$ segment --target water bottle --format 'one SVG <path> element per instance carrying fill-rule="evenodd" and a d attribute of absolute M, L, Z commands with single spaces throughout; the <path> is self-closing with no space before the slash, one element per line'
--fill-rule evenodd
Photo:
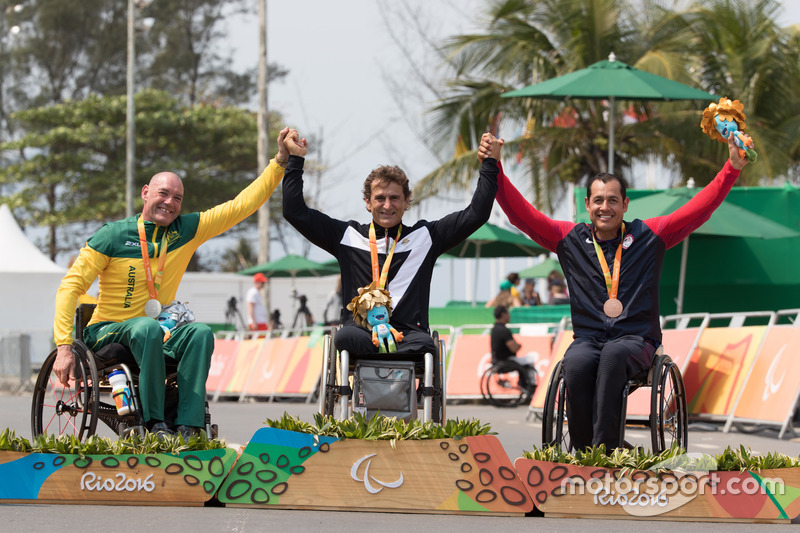
<path fill-rule="evenodd" d="M 131 392 L 128 386 L 126 374 L 121 370 L 114 370 L 108 375 L 108 380 L 112 388 L 112 393 L 118 414 L 122 415 L 126 415 L 132 412 Z"/>

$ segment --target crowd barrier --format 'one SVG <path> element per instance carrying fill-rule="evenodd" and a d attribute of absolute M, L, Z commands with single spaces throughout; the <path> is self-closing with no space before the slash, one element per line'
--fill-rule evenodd
<path fill-rule="evenodd" d="M 800 309 L 773 312 L 723 313 L 718 314 L 698 313 L 662 317 L 664 351 L 681 369 L 686 389 L 690 419 L 724 423 L 724 431 L 750 424 L 779 427 L 781 437 L 793 429 L 791 421 L 800 397 L 800 373 L 795 369 L 800 359 Z M 285 333 L 279 337 L 238 333 L 217 339 L 207 385 L 208 393 L 215 399 L 256 397 L 270 399 L 295 396 L 311 401 L 318 386 L 322 365 L 324 328 Z M 491 364 L 490 345 L 490 323 L 455 327 L 435 327 L 448 348 L 445 387 L 448 401 L 481 399 L 480 378 Z M 539 375 L 539 386 L 532 398 L 529 413 L 540 415 L 553 367 L 563 356 L 572 341 L 572 331 L 559 327 L 542 328 L 538 323 L 534 329 L 512 323 L 520 332 L 514 337 L 523 346 L 518 355 L 533 358 Z M 638 390 L 628 400 L 628 416 L 632 418 L 649 416 L 650 390 Z"/>

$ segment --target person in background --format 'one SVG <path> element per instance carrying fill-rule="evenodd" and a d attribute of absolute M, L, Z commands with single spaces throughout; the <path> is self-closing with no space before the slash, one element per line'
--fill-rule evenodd
<path fill-rule="evenodd" d="M 535 280 L 531 278 L 527 278 L 524 282 L 523 289 L 521 296 L 521 301 L 524 306 L 537 306 L 542 304 L 538 293 L 535 287 Z"/>
<path fill-rule="evenodd" d="M 500 289 L 497 295 L 496 295 L 485 304 L 485 308 L 491 308 L 499 306 L 503 306 L 509 309 L 513 307 L 523 306 L 519 296 L 514 296 L 512 290 L 514 288 L 511 282 L 507 279 L 500 282 Z"/>
<path fill-rule="evenodd" d="M 267 277 L 262 273 L 256 273 L 253 277 L 253 281 L 254 285 L 249 289 L 246 295 L 248 318 L 248 328 L 252 331 L 264 331 L 269 329 L 267 322 L 268 316 L 266 308 L 263 303 L 261 291 L 267 281 Z"/>
<path fill-rule="evenodd" d="M 516 272 L 512 272 L 507 275 L 506 280 L 511 283 L 510 291 L 513 298 L 515 298 L 521 302 L 521 295 L 517 287 L 521 280 L 519 274 Z"/>
<path fill-rule="evenodd" d="M 554 305 L 560 305 L 569 304 L 570 302 L 569 296 L 567 295 L 565 287 L 563 281 L 555 279 L 551 286 L 550 298 L 547 304 Z"/>

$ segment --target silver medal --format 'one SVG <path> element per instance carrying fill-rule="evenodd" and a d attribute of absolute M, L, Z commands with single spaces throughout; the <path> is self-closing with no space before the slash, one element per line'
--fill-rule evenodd
<path fill-rule="evenodd" d="M 160 302 L 156 299 L 149 299 L 145 304 L 144 309 L 145 315 L 151 318 L 156 319 L 160 315 L 162 307 Z"/>

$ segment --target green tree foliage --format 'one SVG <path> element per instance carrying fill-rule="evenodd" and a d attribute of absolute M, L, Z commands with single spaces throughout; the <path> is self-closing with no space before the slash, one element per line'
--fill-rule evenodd
<path fill-rule="evenodd" d="M 93 223 L 95 229 L 105 221 L 121 218 L 124 212 L 125 126 L 126 97 L 92 95 L 83 100 L 71 100 L 60 104 L 22 111 L 14 115 L 27 132 L 21 139 L 4 144 L 3 149 L 16 151 L 20 157 L 0 172 L 0 185 L 5 190 L 17 191 L 5 197 L 23 223 L 34 223 L 52 228 L 48 245 L 50 257 L 54 259 L 60 248 L 73 249 L 75 244 L 69 237 L 76 224 Z M 136 189 L 140 189 L 157 172 L 167 170 L 175 172 L 185 180 L 184 212 L 202 210 L 232 198 L 256 177 L 256 124 L 254 114 L 238 108 L 200 104 L 190 107 L 162 91 L 146 90 L 136 95 L 137 147 Z M 77 232 L 78 240 L 86 238 L 86 232 Z M 279 124 L 279 117 L 273 117 L 270 123 Z M 269 136 L 277 137 L 277 128 Z M 137 199 L 137 210 L 143 204 Z"/>
<path fill-rule="evenodd" d="M 482 132 L 499 128 L 506 139 L 505 157 L 517 156 L 529 173 L 535 204 L 547 211 L 560 186 L 607 169 L 608 129 L 605 102 L 591 100 L 557 101 L 500 97 L 501 93 L 582 69 L 615 53 L 618 59 L 636 67 L 716 94 L 744 101 L 749 130 L 766 162 L 755 165 L 742 178 L 754 184 L 761 178 L 796 172 L 798 148 L 798 105 L 796 97 L 798 82 L 798 29 L 779 28 L 776 0 L 733 0 L 695 1 L 683 10 L 671 9 L 673 2 L 654 0 L 631 2 L 623 0 L 497 0 L 487 5 L 485 32 L 458 36 L 444 44 L 457 74 L 449 81 L 450 93 L 432 109 L 431 138 L 437 140 L 442 151 L 462 147 L 451 160 L 425 178 L 415 191 L 424 196 L 474 177 L 476 145 Z M 686 179 L 693 176 L 700 185 L 711 179 L 725 157 L 725 147 L 699 134 L 700 111 L 696 103 L 618 103 L 615 142 L 615 171 L 629 178 L 632 163 L 652 155 Z M 637 123 L 625 123 L 623 110 L 640 118 Z"/>

